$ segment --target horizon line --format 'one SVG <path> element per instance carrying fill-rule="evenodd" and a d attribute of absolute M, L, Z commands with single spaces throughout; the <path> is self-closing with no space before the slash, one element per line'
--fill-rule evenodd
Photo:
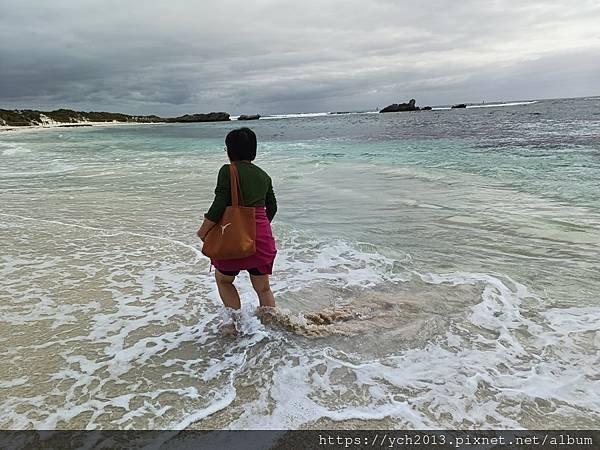
<path fill-rule="evenodd" d="M 186 115 L 212 113 L 222 112 L 235 117 L 248 114 L 248 112 L 234 114 L 224 111 L 217 111 L 184 113 L 177 116 L 161 116 L 153 113 L 143 114 L 132 114 L 119 111 L 83 110 L 78 110 L 63 106 L 52 110 L 45 110 L 28 108 L 14 108 L 10 109 L 4 108 L 0 108 L 9 111 L 20 111 L 27 110 L 45 112 L 51 112 L 63 109 L 79 112 L 91 112 L 119 114 L 136 117 L 137 116 L 156 116 L 161 118 L 178 117 Z M 475 102 L 461 101 L 457 103 L 452 103 L 432 105 L 425 105 L 434 108 L 442 108 L 463 103 L 467 105 L 501 104 L 505 103 L 538 101 L 579 99 L 590 98 L 600 98 L 600 94 L 587 95 L 572 97 L 560 97 L 521 99 L 504 100 L 485 102 Z M 300 114 L 325 114 L 339 112 L 357 113 L 376 112 L 383 108 L 367 109 L 339 111 L 332 110 L 330 111 L 299 111 L 280 113 L 267 113 L 269 114 L 251 113 L 261 115 L 261 117 Z"/>

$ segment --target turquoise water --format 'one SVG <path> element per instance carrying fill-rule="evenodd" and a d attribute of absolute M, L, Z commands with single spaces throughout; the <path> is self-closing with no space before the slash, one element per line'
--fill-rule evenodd
<path fill-rule="evenodd" d="M 218 169 L 226 161 L 223 138 L 237 123 L 125 125 L 3 133 L 0 137 L 0 236 L 2 240 L 0 299 L 3 352 L 0 373 L 0 424 L 6 428 L 182 428 L 288 428 L 344 425 L 366 428 L 382 425 L 415 428 L 553 428 L 597 428 L 600 423 L 598 385 L 600 374 L 600 256 L 600 98 L 542 101 L 524 105 L 410 113 L 336 115 L 269 119 L 250 122 L 259 139 L 257 163 L 271 174 L 280 208 L 273 226 L 279 251 L 272 280 L 277 303 L 291 316 L 335 306 L 353 312 L 354 318 L 314 338 L 262 325 L 253 314 L 257 303 L 245 274 L 239 280 L 243 306 L 242 334 L 234 340 L 220 336 L 221 308 L 212 277 L 194 233 L 210 203 Z"/>

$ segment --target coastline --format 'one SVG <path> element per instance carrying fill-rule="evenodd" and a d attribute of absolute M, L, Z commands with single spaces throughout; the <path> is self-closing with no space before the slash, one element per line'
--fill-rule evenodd
<path fill-rule="evenodd" d="M 8 125 L 7 118 L 0 117 L 0 135 L 4 132 L 14 132 L 26 130 L 36 130 L 60 128 L 75 128 L 91 126 L 107 126 L 131 124 L 164 123 L 191 123 L 202 122 L 235 121 L 244 116 L 232 116 L 227 113 L 217 112 L 190 114 L 172 118 L 161 118 L 155 115 L 147 116 L 134 116 L 117 113 L 89 113 L 60 109 L 52 112 L 36 111 L 24 111 L 38 114 L 37 118 L 26 117 L 30 125 Z M 391 105 L 381 110 L 367 111 L 328 112 L 297 113 L 264 115 L 260 116 L 260 120 L 319 117 L 333 115 L 375 114 L 381 112 L 425 111 L 429 110 L 440 111 L 456 109 L 449 105 L 442 105 L 419 108 L 413 105 L 413 109 L 402 109 L 403 105 L 409 108 L 410 104 L 394 104 L 400 109 L 385 111 L 385 109 L 395 106 Z M 466 103 L 464 108 L 469 109 L 520 106 L 526 106 L 538 103 L 541 100 L 524 100 L 484 103 L 480 104 Z M 61 112 L 63 118 L 65 113 L 69 113 L 68 121 L 59 121 L 48 115 Z M 84 114 L 104 115 L 109 120 L 96 121 L 91 120 Z M 110 120 L 110 118 L 115 116 L 128 118 L 128 120 Z M 18 110 L 4 110 L 0 109 L 0 113 L 4 112 L 9 113 L 13 112 L 22 113 Z"/>
<path fill-rule="evenodd" d="M 48 123 L 41 125 L 15 126 L 8 126 L 4 125 L 0 126 L 0 136 L 4 133 L 10 133 L 27 132 L 54 129 L 74 129 L 90 127 L 109 126 L 141 125 L 162 123 L 164 122 L 83 122 L 61 123 Z"/>

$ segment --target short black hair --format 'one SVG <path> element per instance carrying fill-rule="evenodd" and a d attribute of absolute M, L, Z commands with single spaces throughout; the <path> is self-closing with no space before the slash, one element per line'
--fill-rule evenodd
<path fill-rule="evenodd" d="M 233 130 L 228 133 L 225 139 L 225 143 L 227 148 L 227 153 L 231 161 L 247 160 L 251 161 L 256 158 L 257 142 L 255 133 L 249 127 L 244 127 Z"/>

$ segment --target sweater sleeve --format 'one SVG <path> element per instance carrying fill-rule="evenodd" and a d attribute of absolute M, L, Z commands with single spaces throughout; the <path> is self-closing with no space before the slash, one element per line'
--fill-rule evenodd
<path fill-rule="evenodd" d="M 272 221 L 277 211 L 277 204 L 275 195 L 273 189 L 272 182 L 269 178 L 269 185 L 265 200 L 266 212 L 269 222 Z"/>
<path fill-rule="evenodd" d="M 216 187 L 214 192 L 215 196 L 212 204 L 205 216 L 208 219 L 214 222 L 218 222 L 223 214 L 227 206 L 230 202 L 230 195 L 229 166 L 226 164 L 221 167 L 218 174 Z"/>

